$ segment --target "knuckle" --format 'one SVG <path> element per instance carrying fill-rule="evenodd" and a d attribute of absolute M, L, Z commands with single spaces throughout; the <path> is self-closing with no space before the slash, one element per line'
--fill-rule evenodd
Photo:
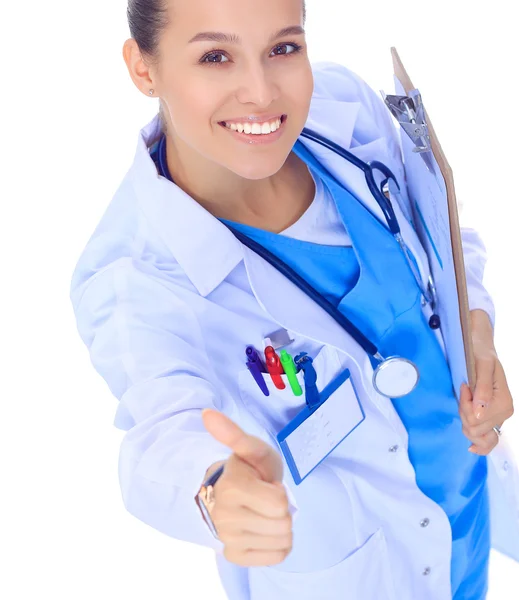
<path fill-rule="evenodd" d="M 230 562 L 242 566 L 246 566 L 244 563 L 244 554 L 231 545 L 227 544 L 224 546 L 223 553 L 224 557 Z"/>
<path fill-rule="evenodd" d="M 267 563 L 269 566 L 281 563 L 288 555 L 289 551 L 287 550 L 281 550 L 277 551 L 273 551 L 269 553 L 269 557 Z"/>
<path fill-rule="evenodd" d="M 282 515 L 283 515 L 288 511 L 289 507 L 289 502 L 287 494 L 285 490 L 281 489 L 282 490 L 275 490 L 273 493 L 272 501 L 271 503 L 274 509 Z"/>
<path fill-rule="evenodd" d="M 239 487 L 237 487 L 234 483 L 230 483 L 218 491 L 220 492 L 217 498 L 215 493 L 215 500 L 220 501 L 220 504 L 226 506 L 233 506 L 239 503 L 240 498 L 242 493 Z M 215 504 L 216 507 L 216 501 Z"/>
<path fill-rule="evenodd" d="M 479 421 L 475 416 L 472 409 L 468 412 L 463 415 L 462 416 L 462 420 L 465 424 L 467 426 L 471 426 L 476 424 L 480 422 Z"/>
<path fill-rule="evenodd" d="M 286 535 L 282 537 L 282 546 L 283 550 L 288 551 L 292 548 L 293 540 L 293 536 L 292 532 L 291 532 Z"/>
<path fill-rule="evenodd" d="M 474 425 L 470 425 L 467 427 L 468 435 L 469 437 L 474 438 L 479 437 L 477 427 L 473 426 Z"/>
<path fill-rule="evenodd" d="M 462 431 L 465 436 L 469 439 L 471 440 L 475 437 L 471 431 L 471 427 L 469 426 L 463 425 L 462 427 Z"/>
<path fill-rule="evenodd" d="M 213 510 L 212 520 L 218 532 L 218 535 L 222 542 L 226 543 L 230 543 L 232 541 L 234 534 L 234 529 L 230 520 L 222 516 L 221 514 L 215 515 Z"/>
<path fill-rule="evenodd" d="M 487 440 L 482 446 L 482 451 L 486 454 L 487 454 L 498 444 L 493 440 Z"/>
<path fill-rule="evenodd" d="M 282 518 L 277 521 L 276 526 L 276 533 L 280 535 L 287 534 L 292 535 L 292 519 L 291 514 L 287 516 Z"/>
<path fill-rule="evenodd" d="M 278 508 L 283 512 L 283 514 L 288 511 L 289 507 L 289 501 L 287 496 L 286 493 L 283 493 L 283 496 L 278 499 L 277 504 Z"/>

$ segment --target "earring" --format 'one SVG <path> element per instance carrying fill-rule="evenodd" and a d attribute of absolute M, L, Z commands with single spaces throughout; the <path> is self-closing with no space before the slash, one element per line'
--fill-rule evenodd
<path fill-rule="evenodd" d="M 153 95 L 154 94 L 154 90 L 152 89 L 149 90 L 149 95 Z"/>

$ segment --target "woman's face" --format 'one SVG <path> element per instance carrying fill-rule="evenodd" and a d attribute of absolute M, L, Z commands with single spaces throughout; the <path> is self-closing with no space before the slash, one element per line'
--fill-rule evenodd
<path fill-rule="evenodd" d="M 302 0 L 170 0 L 170 25 L 163 32 L 159 45 L 160 61 L 154 77 L 156 92 L 162 99 L 170 133 L 196 153 L 248 179 L 260 179 L 271 176 L 281 168 L 306 122 L 313 90 L 313 78 L 302 27 Z M 282 115 L 286 116 L 277 134 L 269 138 L 254 134 L 236 133 L 224 126 L 221 122 L 235 121 L 246 124 L 248 117 L 260 117 L 260 124 L 274 122 Z M 191 39 L 203 32 L 216 32 L 236 37 L 236 41 L 220 39 Z M 288 27 L 293 30 L 276 35 L 283 29 Z"/>

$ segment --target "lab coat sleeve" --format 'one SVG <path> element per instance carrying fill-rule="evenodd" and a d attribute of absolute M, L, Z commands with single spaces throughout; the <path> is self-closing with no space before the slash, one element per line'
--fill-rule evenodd
<path fill-rule="evenodd" d="M 358 75 L 340 64 L 332 63 L 327 63 L 327 68 L 330 72 L 330 77 L 338 78 L 341 72 L 343 79 L 348 79 L 340 85 L 336 82 L 330 89 L 336 88 L 345 99 L 351 100 L 355 95 L 359 100 L 363 108 L 369 112 L 375 125 L 375 131 L 370 134 L 365 132 L 370 129 L 364 126 L 365 144 L 371 139 L 376 139 L 383 132 L 385 145 L 393 167 L 398 174 L 399 181 L 404 181 L 404 166 L 398 128 L 398 125 L 385 104 L 381 96 Z M 484 271 L 487 260 L 486 248 L 481 238 L 475 230 L 467 227 L 461 227 L 462 244 L 466 274 L 469 310 L 479 309 L 484 310 L 488 315 L 494 328 L 495 322 L 495 307 L 491 296 L 483 284 Z"/>
<path fill-rule="evenodd" d="M 123 501 L 127 510 L 141 521 L 171 537 L 209 547 L 221 552 L 223 544 L 214 538 L 202 517 L 194 499 L 208 467 L 213 463 L 229 456 L 232 451 L 216 441 L 204 428 L 200 412 L 206 407 L 220 409 L 222 393 L 211 379 L 211 370 L 204 348 L 202 333 L 193 310 L 174 293 L 169 282 L 148 267 L 141 269 L 138 263 L 129 258 L 120 260 L 97 273 L 86 283 L 79 284 L 77 274 L 71 288 L 71 297 L 81 338 L 88 348 L 92 364 L 120 402 L 115 425 L 127 431 L 120 446 L 119 465 L 119 478 Z"/>
<path fill-rule="evenodd" d="M 483 284 L 484 271 L 487 260 L 486 248 L 480 236 L 474 229 L 462 226 L 461 231 L 463 251 L 466 275 L 469 305 L 470 310 L 480 309 L 485 311 L 489 317 L 493 328 L 495 327 L 495 307 L 491 296 Z"/>

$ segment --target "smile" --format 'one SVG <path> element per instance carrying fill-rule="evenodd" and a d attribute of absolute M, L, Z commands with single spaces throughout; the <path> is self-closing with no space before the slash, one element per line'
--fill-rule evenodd
<path fill-rule="evenodd" d="M 279 129 L 286 116 L 282 114 L 280 118 L 262 124 L 246 122 L 240 123 L 231 123 L 221 122 L 222 125 L 234 131 L 248 135 L 267 135 L 274 132 Z"/>
<path fill-rule="evenodd" d="M 281 117 L 261 124 L 248 122 L 238 123 L 227 123 L 224 121 L 218 123 L 231 133 L 235 137 L 250 144 L 270 142 L 279 138 L 283 130 L 287 119 L 287 115 L 281 115 Z"/>

